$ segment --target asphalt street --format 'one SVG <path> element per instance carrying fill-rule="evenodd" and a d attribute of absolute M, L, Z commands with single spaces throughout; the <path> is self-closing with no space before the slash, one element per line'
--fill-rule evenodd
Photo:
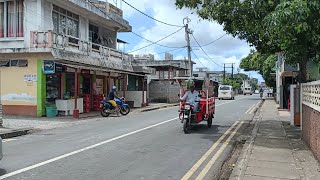
<path fill-rule="evenodd" d="M 178 107 L 164 109 L 141 113 L 134 113 L 124 117 L 116 118 L 96 118 L 89 122 L 68 127 L 55 129 L 18 137 L 11 141 L 3 142 L 4 157 L 1 161 L 0 166 L 1 179 L 50 179 L 54 180 L 61 179 L 74 179 L 78 180 L 99 179 L 160 179 L 215 179 L 222 164 L 232 149 L 232 140 L 239 134 L 235 133 L 242 124 L 241 118 L 251 114 L 254 106 L 260 100 L 257 94 L 251 96 L 237 96 L 235 100 L 217 100 L 216 113 L 212 128 L 208 129 L 206 122 L 196 125 L 190 134 L 184 134 L 181 122 L 177 119 L 178 113 Z"/>

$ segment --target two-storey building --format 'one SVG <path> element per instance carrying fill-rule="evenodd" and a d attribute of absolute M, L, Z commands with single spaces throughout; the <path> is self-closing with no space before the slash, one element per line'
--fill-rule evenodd
<path fill-rule="evenodd" d="M 132 56 L 116 50 L 118 41 L 117 34 L 121 32 L 129 32 L 133 29 L 128 22 L 123 19 L 121 10 L 111 4 L 103 2 L 82 0 L 0 0 L 0 43 L 1 99 L 5 115 L 15 115 L 42 116 L 46 114 L 46 107 L 55 106 L 66 114 L 73 115 L 77 118 L 79 113 L 86 112 L 99 109 L 99 102 L 105 94 L 107 94 L 112 86 L 116 85 L 121 93 L 126 96 L 128 76 L 133 76 L 138 79 L 140 87 L 135 89 L 134 98 L 141 98 L 139 106 L 146 103 L 145 90 L 142 86 L 146 80 L 145 75 L 150 70 L 141 68 L 136 72 L 131 64 Z"/>

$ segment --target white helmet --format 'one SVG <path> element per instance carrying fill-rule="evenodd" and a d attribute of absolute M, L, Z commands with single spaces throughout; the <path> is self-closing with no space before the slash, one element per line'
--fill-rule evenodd
<path fill-rule="evenodd" d="M 113 86 L 112 89 L 115 90 L 118 88 L 115 86 Z"/>

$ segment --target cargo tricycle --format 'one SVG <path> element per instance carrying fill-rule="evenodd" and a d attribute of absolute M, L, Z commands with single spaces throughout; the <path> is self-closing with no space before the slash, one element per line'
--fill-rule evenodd
<path fill-rule="evenodd" d="M 213 119 L 215 114 L 215 105 L 214 88 L 213 83 L 210 79 L 195 77 L 178 77 L 174 79 L 180 86 L 180 94 L 177 96 L 182 97 L 188 91 L 187 87 L 186 82 L 191 79 L 194 83 L 195 90 L 199 92 L 200 96 L 198 103 L 199 103 L 197 112 L 194 110 L 194 106 L 188 102 L 182 101 L 180 103 L 179 114 L 179 118 L 183 124 L 183 130 L 185 134 L 190 133 L 192 126 L 198 124 L 203 121 L 206 121 L 209 128 L 211 128 Z"/>

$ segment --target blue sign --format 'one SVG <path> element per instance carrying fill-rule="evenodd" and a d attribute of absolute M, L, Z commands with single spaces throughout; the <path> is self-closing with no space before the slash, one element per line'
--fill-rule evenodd
<path fill-rule="evenodd" d="M 44 59 L 43 66 L 43 73 L 46 74 L 54 74 L 55 72 L 55 61 L 45 60 Z"/>

